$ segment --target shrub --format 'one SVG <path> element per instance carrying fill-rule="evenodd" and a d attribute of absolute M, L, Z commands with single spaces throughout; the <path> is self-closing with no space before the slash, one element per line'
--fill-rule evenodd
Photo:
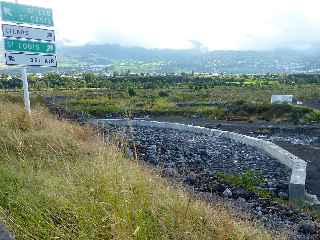
<path fill-rule="evenodd" d="M 256 191 L 258 186 L 264 182 L 264 178 L 260 174 L 253 171 L 246 171 L 246 172 L 240 175 L 237 175 L 229 174 L 221 172 L 217 174 L 219 178 L 226 182 L 230 184 L 238 187 L 242 187 L 249 191 L 254 192 Z"/>
<path fill-rule="evenodd" d="M 158 95 L 160 96 L 158 97 L 168 97 L 169 95 L 169 93 L 164 91 L 160 91 Z"/>
<path fill-rule="evenodd" d="M 133 88 L 130 88 L 129 87 L 128 92 L 129 97 L 133 97 L 136 96 L 136 93 L 134 89 Z"/>
<path fill-rule="evenodd" d="M 315 110 L 313 111 L 304 118 L 305 122 L 310 123 L 319 123 L 320 121 L 320 111 L 317 111 Z"/>

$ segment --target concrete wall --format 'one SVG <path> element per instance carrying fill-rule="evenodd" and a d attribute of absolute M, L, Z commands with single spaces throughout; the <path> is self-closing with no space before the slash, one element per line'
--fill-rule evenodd
<path fill-rule="evenodd" d="M 187 131 L 195 133 L 200 133 L 205 134 L 211 136 L 216 136 L 228 138 L 240 143 L 254 147 L 264 152 L 281 163 L 285 165 L 292 170 L 289 186 L 289 197 L 291 201 L 301 201 L 305 200 L 305 194 L 306 166 L 307 166 L 306 162 L 273 143 L 263 140 L 231 132 L 214 129 L 210 129 L 202 127 L 182 124 L 162 122 L 139 120 L 106 119 L 99 120 L 95 120 L 94 123 L 98 125 L 108 125 L 140 127 L 147 127 L 162 128 L 175 129 L 181 131 Z"/>

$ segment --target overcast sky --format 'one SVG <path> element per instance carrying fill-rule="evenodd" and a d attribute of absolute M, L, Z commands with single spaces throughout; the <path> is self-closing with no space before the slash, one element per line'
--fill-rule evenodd
<path fill-rule="evenodd" d="M 53 7 L 58 39 L 70 44 L 103 43 L 117 43 L 132 46 L 143 46 L 149 48 L 191 48 L 191 40 L 199 41 L 211 50 L 226 49 L 264 49 L 288 47 L 302 49 L 320 45 L 320 0 L 314 0 L 92 0 L 88 1 L 82 0 L 19 0 L 20 3 L 30 4 L 49 7 Z"/>

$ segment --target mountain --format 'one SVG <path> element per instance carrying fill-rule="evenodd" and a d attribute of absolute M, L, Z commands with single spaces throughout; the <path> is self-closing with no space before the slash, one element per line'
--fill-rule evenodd
<path fill-rule="evenodd" d="M 260 73 L 283 72 L 319 72 L 320 68 L 319 51 L 303 51 L 284 49 L 279 49 L 271 51 L 201 51 L 197 49 L 176 50 L 170 49 L 147 49 L 139 47 L 125 47 L 118 45 L 107 44 L 101 45 L 89 45 L 74 47 L 61 46 L 59 49 L 59 54 L 62 64 L 60 65 L 64 68 L 73 67 L 105 67 L 111 71 L 122 71 L 129 70 L 135 72 L 209 72 L 232 73 Z"/>
<path fill-rule="evenodd" d="M 95 45 L 91 44 L 75 47 L 65 46 L 60 44 L 58 47 L 59 68 L 63 71 L 73 70 L 74 71 L 99 71 L 103 70 L 114 71 L 129 71 L 138 73 L 143 72 L 155 72 L 159 73 L 164 72 L 206 72 L 229 73 L 260 73 L 286 72 L 290 73 L 305 72 L 320 72 L 320 51 L 316 50 L 302 51 L 286 49 L 280 49 L 269 51 L 203 51 L 199 48 L 181 50 L 167 49 L 148 49 L 140 47 L 127 47 L 111 44 Z"/>

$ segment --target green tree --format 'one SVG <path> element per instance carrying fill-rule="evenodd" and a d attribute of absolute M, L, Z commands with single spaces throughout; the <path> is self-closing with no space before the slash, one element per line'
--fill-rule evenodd
<path fill-rule="evenodd" d="M 128 94 L 131 98 L 132 97 L 136 96 L 136 93 L 134 89 L 132 88 L 128 88 Z"/>

